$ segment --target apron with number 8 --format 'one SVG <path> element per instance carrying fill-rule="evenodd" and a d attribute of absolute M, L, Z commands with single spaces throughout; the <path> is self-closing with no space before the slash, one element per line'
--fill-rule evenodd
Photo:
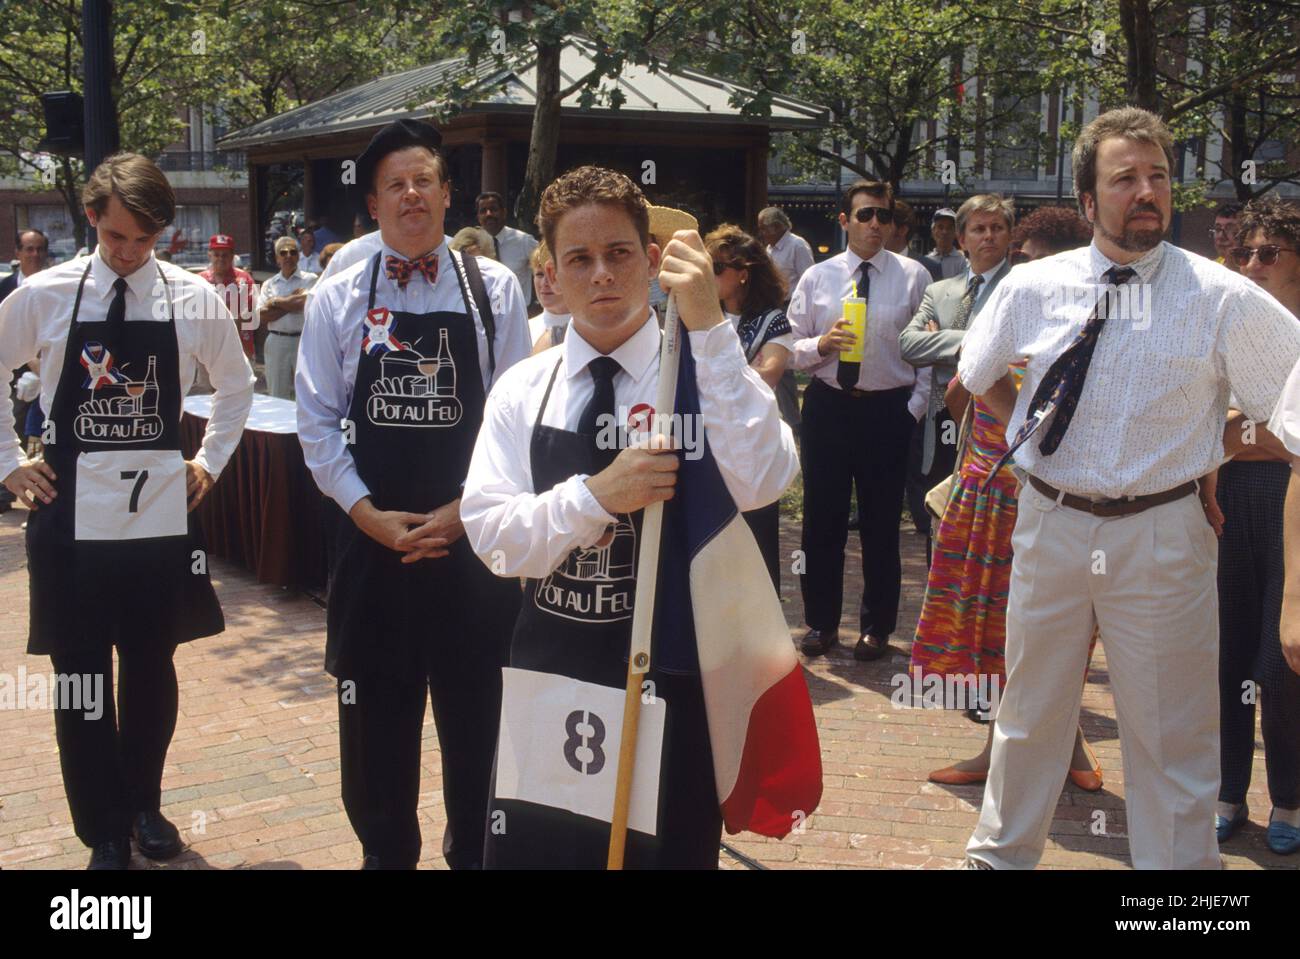
<path fill-rule="evenodd" d="M 576 549 L 549 577 L 527 581 L 505 673 L 502 712 L 484 855 L 485 868 L 605 868 L 622 718 L 641 519 L 641 511 L 619 517 L 590 549 Z M 655 641 L 643 695 L 625 860 L 627 868 L 716 868 L 722 827 L 698 662 L 671 662 Z M 594 438 L 541 423 L 560 366 L 557 362 L 534 425 L 529 452 L 534 490 L 541 493 L 577 474 L 595 475 L 603 466 L 593 457 Z"/>
<path fill-rule="evenodd" d="M 222 631 L 224 623 L 207 571 L 207 558 L 186 508 L 186 472 L 180 444 L 181 389 L 175 316 L 161 268 L 150 292 L 168 300 L 168 321 L 126 321 L 116 343 L 106 322 L 80 322 L 81 305 L 92 263 L 83 274 L 70 324 L 60 377 L 46 426 L 45 458 L 57 475 L 55 501 L 34 511 L 27 526 L 31 587 L 31 626 L 28 652 L 45 653 L 106 643 L 171 645 Z"/>

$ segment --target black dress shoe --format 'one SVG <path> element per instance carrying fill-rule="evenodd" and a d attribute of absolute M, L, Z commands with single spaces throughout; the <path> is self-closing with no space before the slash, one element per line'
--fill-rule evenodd
<path fill-rule="evenodd" d="M 838 643 L 838 630 L 827 630 L 809 629 L 801 642 L 801 651 L 808 656 L 822 656 Z"/>
<path fill-rule="evenodd" d="M 860 638 L 855 646 L 853 653 L 855 660 L 862 661 L 872 661 L 880 659 L 889 652 L 888 639 L 865 635 Z"/>
<path fill-rule="evenodd" d="M 131 852 L 130 837 L 116 838 L 97 843 L 92 848 L 92 855 L 86 870 L 124 870 L 128 868 Z"/>
<path fill-rule="evenodd" d="M 142 855 L 150 859 L 161 860 L 173 858 L 182 851 L 183 845 L 177 828 L 157 811 L 148 811 L 137 814 L 133 826 L 133 832 L 137 847 Z"/>

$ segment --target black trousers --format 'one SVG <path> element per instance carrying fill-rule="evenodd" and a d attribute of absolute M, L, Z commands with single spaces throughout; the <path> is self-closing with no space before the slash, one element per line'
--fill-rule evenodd
<path fill-rule="evenodd" d="M 1221 802 L 1243 803 L 1250 785 L 1255 744 L 1255 701 L 1259 701 L 1269 792 L 1274 807 L 1300 809 L 1300 678 L 1285 662 L 1280 645 L 1280 614 L 1284 579 L 1283 506 L 1290 473 L 1289 465 L 1281 462 L 1230 462 L 1220 469 L 1217 496 L 1226 521 L 1220 542 L 1218 577 L 1220 634 Z"/>
<path fill-rule="evenodd" d="M 906 498 L 915 529 L 929 538 L 931 534 L 932 519 L 925 505 L 925 498 L 930 489 L 951 474 L 955 464 L 956 446 L 956 428 L 945 426 L 953 420 L 946 409 L 942 409 L 934 416 L 935 424 L 936 448 L 929 472 L 922 472 L 926 423 L 924 418 L 917 423 L 913 431 L 908 453 L 908 471 L 906 487 Z M 954 439 L 952 443 L 944 443 L 945 431 Z M 929 543 L 927 539 L 927 566 L 930 558 Z"/>
<path fill-rule="evenodd" d="M 775 589 L 780 595 L 780 567 L 781 563 L 779 539 L 780 524 L 779 513 L 779 503 L 774 503 L 741 514 L 751 530 L 767 567 Z"/>
<path fill-rule="evenodd" d="M 804 510 L 802 544 L 806 566 L 800 580 L 807 626 L 821 630 L 835 630 L 840 622 L 843 599 L 844 550 L 846 545 L 851 489 L 856 486 L 860 517 L 859 531 L 864 579 L 860 608 L 859 631 L 887 638 L 896 628 L 901 584 L 900 523 L 906 475 L 908 447 L 916 422 L 906 407 L 912 389 L 906 387 L 854 396 L 814 380 L 806 390 L 803 409 Z"/>
<path fill-rule="evenodd" d="M 65 701 L 57 703 L 54 712 L 56 737 L 66 793 L 76 834 L 87 846 L 129 835 L 135 813 L 160 809 L 163 764 L 177 722 L 178 698 L 177 679 L 173 661 L 174 645 L 118 647 L 118 690 L 114 704 L 112 646 L 106 643 L 102 647 L 52 654 L 52 668 L 57 675 L 102 677 L 99 716 L 87 712 L 85 699 L 74 709 Z"/>
<path fill-rule="evenodd" d="M 416 868 L 422 843 L 417 814 L 426 701 L 431 700 L 441 757 L 442 789 L 448 820 L 443 839 L 443 853 L 452 869 L 481 868 L 491 772 L 500 712 L 502 650 L 471 641 L 482 637 L 472 636 L 438 645 L 425 675 L 401 677 L 380 669 L 339 678 L 339 708 L 342 796 L 346 812 L 366 855 L 373 855 L 388 868 Z"/>

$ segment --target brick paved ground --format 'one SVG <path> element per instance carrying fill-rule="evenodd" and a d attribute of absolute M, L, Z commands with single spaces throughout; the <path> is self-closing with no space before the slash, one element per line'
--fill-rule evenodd
<path fill-rule="evenodd" d="M 355 868 L 361 855 L 339 799 L 338 739 L 333 684 L 321 668 L 325 612 L 307 597 L 253 582 L 249 575 L 219 562 L 213 576 L 227 617 L 226 633 L 182 647 L 177 656 L 182 708 L 164 777 L 163 808 L 191 845 L 181 858 L 161 867 L 135 856 L 134 868 Z M 891 676 L 906 669 L 909 633 L 894 636 L 892 657 L 872 664 L 855 663 L 850 652 L 854 637 L 846 628 L 840 648 L 808 665 L 808 675 L 821 731 L 826 787 L 823 802 L 802 833 L 777 842 L 747 835 L 728 838 L 736 849 L 772 868 L 946 868 L 958 865 L 982 795 L 979 787 L 948 788 L 926 783 L 926 772 L 978 751 L 987 730 L 954 713 L 891 709 Z M 72 833 L 48 711 L 0 710 L 0 868 L 81 868 L 89 854 Z M 1128 864 L 1117 733 L 1103 653 L 1098 652 L 1085 694 L 1083 726 L 1105 769 L 1106 790 L 1095 796 L 1064 787 L 1043 866 L 1109 869 Z M 19 510 L 0 515 L 0 673 L 49 672 L 48 658 L 25 655 L 27 579 Z M 1300 862 L 1271 854 L 1262 840 L 1268 811 L 1261 752 L 1250 797 L 1252 821 L 1228 847 L 1227 864 L 1234 868 L 1295 868 Z M 444 820 L 436 738 L 431 717 L 427 719 L 421 804 L 425 867 L 442 868 L 440 837 Z M 904 532 L 905 573 L 902 622 L 915 623 L 924 587 L 924 553 L 920 538 Z M 787 578 L 783 597 L 793 639 L 803 633 L 797 587 Z M 851 550 L 848 583 L 861 582 L 856 545 Z M 848 588 L 845 626 L 856 624 L 854 588 Z M 1097 809 L 1106 814 L 1106 836 L 1090 832 Z M 797 545 L 797 527 L 785 524 L 786 554 Z M 724 854 L 723 867 L 744 868 Z"/>

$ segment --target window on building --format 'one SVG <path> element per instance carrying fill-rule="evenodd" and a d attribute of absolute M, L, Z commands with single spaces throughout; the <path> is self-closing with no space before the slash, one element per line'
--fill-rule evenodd
<path fill-rule="evenodd" d="M 29 229 L 38 229 L 49 238 L 50 256 L 51 264 L 65 261 L 75 256 L 77 248 L 72 220 L 67 208 L 61 204 L 31 204 L 15 206 L 15 225 L 18 232 Z"/>
<path fill-rule="evenodd" d="M 172 262 L 187 266 L 207 263 L 207 243 L 211 236 L 220 232 L 220 207 L 216 205 L 177 205 L 174 223 L 163 232 L 155 248 L 156 252 L 166 252 L 170 254 Z"/>
<path fill-rule="evenodd" d="M 993 179 L 1008 180 L 1036 180 L 1039 175 L 1039 133 L 1042 115 L 1042 94 L 1036 93 L 1024 96 L 1012 92 L 994 97 L 992 114 L 995 119 L 989 129 L 990 160 L 990 174 Z"/>

